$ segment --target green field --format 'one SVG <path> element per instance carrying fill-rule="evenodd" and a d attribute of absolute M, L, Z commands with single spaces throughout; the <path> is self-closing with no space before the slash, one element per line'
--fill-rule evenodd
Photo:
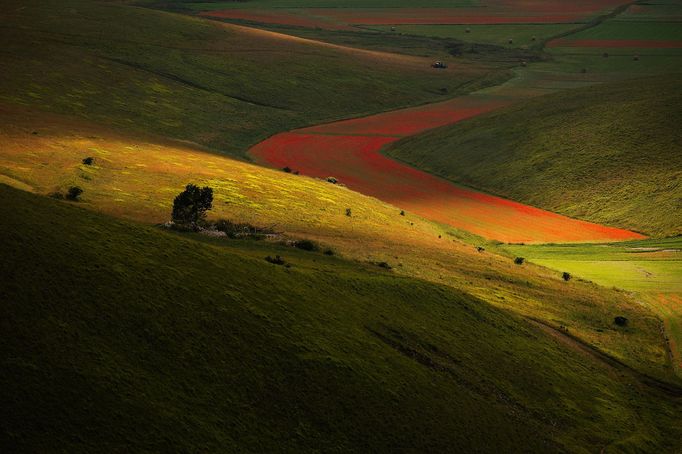
<path fill-rule="evenodd" d="M 680 110 L 682 87 L 679 76 L 667 76 L 581 89 L 542 97 L 473 119 L 405 139 L 388 148 L 389 155 L 460 183 L 571 216 L 660 236 L 678 234 L 682 225 L 682 212 L 678 203 L 682 195 L 682 148 L 674 138 L 682 118 Z"/>
<path fill-rule="evenodd" d="M 602 286 L 619 288 L 631 292 L 636 292 L 638 298 L 648 307 L 661 318 L 665 326 L 666 335 L 669 339 L 674 364 L 678 374 L 682 376 L 682 237 L 677 237 L 601 245 L 552 245 L 530 246 L 508 245 L 503 248 L 515 256 L 522 256 L 535 263 L 555 270 L 568 272 L 577 277 L 591 281 Z"/>
<path fill-rule="evenodd" d="M 627 21 L 646 22 L 655 21 L 666 22 L 671 21 L 678 22 L 682 22 L 682 3 L 677 0 L 659 0 L 654 3 L 641 3 L 631 6 L 621 15 L 616 19 L 620 21 Z"/>
<path fill-rule="evenodd" d="M 611 20 L 603 23 L 596 27 L 579 32 L 570 36 L 570 39 L 610 39 L 633 40 L 682 40 L 682 28 L 680 23 L 672 22 L 638 22 Z"/>
<path fill-rule="evenodd" d="M 395 32 L 412 35 L 445 38 L 451 38 L 466 42 L 492 44 L 509 47 L 533 46 L 542 40 L 563 32 L 578 28 L 578 24 L 499 24 L 495 25 L 395 25 Z M 385 31 L 391 31 L 391 27 L 372 26 L 371 29 Z M 509 39 L 514 40 L 510 46 Z"/>
<path fill-rule="evenodd" d="M 614 449 L 671 450 L 680 440 L 679 404 L 658 390 L 637 384 L 627 372 L 614 381 L 608 366 L 569 348 L 516 317 L 449 288 L 370 269 L 343 260 L 266 243 L 203 241 L 105 217 L 67 204 L 0 187 L 2 248 L 1 266 L 3 301 L 0 305 L 5 336 L 0 373 L 0 401 L 10 420 L 3 420 L 0 438 L 5 449 L 25 451 L 62 450 L 70 451 L 115 450 L 127 445 L 152 450 L 212 450 L 295 451 L 317 449 L 350 451 L 447 450 L 454 445 L 466 450 L 542 450 L 584 452 L 596 444 Z M 262 257 L 276 253 L 285 257 L 291 268 L 268 264 Z"/>
<path fill-rule="evenodd" d="M 664 240 L 651 240 L 603 245 L 571 245 L 503 246 L 514 254 L 526 257 L 535 263 L 555 269 L 568 271 L 607 287 L 617 287 L 625 290 L 641 292 L 682 293 L 682 236 Z"/>

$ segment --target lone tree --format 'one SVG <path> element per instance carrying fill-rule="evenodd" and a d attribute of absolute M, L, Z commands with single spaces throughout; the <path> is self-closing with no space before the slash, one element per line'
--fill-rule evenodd
<path fill-rule="evenodd" d="M 173 205 L 172 219 L 175 223 L 196 226 L 197 222 L 204 219 L 207 211 L 212 208 L 213 194 L 212 188 L 208 187 L 200 188 L 193 184 L 188 184 L 183 192 L 182 192 L 175 197 Z"/>
<path fill-rule="evenodd" d="M 572 277 L 570 273 L 566 272 L 563 272 L 562 277 L 564 281 L 569 281 L 571 278 Z"/>

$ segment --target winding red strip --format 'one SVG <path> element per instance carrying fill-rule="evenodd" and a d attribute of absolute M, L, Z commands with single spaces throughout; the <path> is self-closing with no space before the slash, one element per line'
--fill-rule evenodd
<path fill-rule="evenodd" d="M 323 178 L 332 176 L 353 190 L 378 198 L 406 211 L 492 239 L 508 242 L 557 242 L 610 241 L 643 238 L 641 234 L 573 219 L 523 204 L 462 187 L 389 158 L 380 153 L 382 147 L 403 137 L 435 127 L 456 122 L 499 107 L 503 104 L 500 100 L 468 96 L 446 102 L 357 119 L 343 121 L 276 135 L 252 148 L 249 152 L 257 162 L 277 168 L 289 167 L 309 176 Z"/>

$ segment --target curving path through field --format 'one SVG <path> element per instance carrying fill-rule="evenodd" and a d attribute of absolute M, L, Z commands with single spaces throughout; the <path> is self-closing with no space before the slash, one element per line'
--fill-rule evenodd
<path fill-rule="evenodd" d="M 637 233 L 578 220 L 460 186 L 384 156 L 380 151 L 384 146 L 401 138 L 444 125 L 451 124 L 510 104 L 514 98 L 499 96 L 475 94 L 453 99 L 449 101 L 301 129 L 276 135 L 252 148 L 249 152 L 256 162 L 276 168 L 289 167 L 305 175 L 322 178 L 333 176 L 351 189 L 377 198 L 420 216 L 492 239 L 513 243 L 611 241 L 644 238 Z"/>

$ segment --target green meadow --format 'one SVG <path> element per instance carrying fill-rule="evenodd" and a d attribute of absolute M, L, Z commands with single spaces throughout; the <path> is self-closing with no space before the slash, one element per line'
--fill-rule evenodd
<path fill-rule="evenodd" d="M 517 255 L 524 256 L 535 263 L 555 269 L 567 271 L 607 287 L 617 287 L 625 290 L 641 292 L 682 293 L 682 237 L 674 237 L 669 239 L 659 240 L 655 239 L 642 241 L 606 244 L 572 245 L 544 245 L 504 246 L 504 248 Z"/>

